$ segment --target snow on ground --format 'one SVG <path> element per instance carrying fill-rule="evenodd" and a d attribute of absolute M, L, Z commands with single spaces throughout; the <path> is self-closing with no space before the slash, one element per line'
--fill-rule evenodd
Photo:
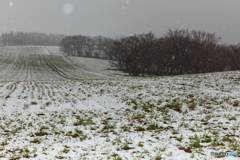
<path fill-rule="evenodd" d="M 239 80 L 240 71 L 235 72 L 228 72 L 205 74 L 163 77 L 110 79 L 77 81 L 68 80 L 48 81 L 10 82 L 0 82 L 0 91 L 1 98 L 0 111 L 1 115 L 0 124 L 0 156 L 4 159 L 16 158 L 28 159 L 92 159 L 155 159 L 160 158 L 168 160 L 195 159 L 220 159 L 210 155 L 210 152 L 240 152 L 239 142 L 240 88 Z M 221 157 L 221 159 L 237 159 L 240 157 L 230 156 Z"/>
<path fill-rule="evenodd" d="M 177 76 L 142 78 L 123 77 L 105 76 L 101 66 L 98 72 L 97 66 L 85 64 L 81 59 L 77 60 L 61 56 L 41 54 L 40 50 L 38 54 L 30 48 L 15 48 L 1 47 L 0 52 L 0 129 L 0 159 L 35 159 L 39 160 L 48 159 L 68 159 L 72 160 L 81 159 L 148 159 L 184 160 L 189 159 L 239 159 L 239 156 L 211 156 L 210 152 L 232 152 L 240 154 L 239 128 L 240 122 L 239 116 L 240 112 L 240 71 Z M 99 74 L 99 76 L 92 74 L 84 75 L 86 80 L 72 79 L 80 75 L 70 72 L 70 68 L 78 73 L 80 69 Z M 83 59 L 90 63 L 102 65 L 99 61 L 92 62 L 88 59 Z M 99 79 L 101 73 L 104 78 Z M 18 74 L 19 70 L 24 76 Z M 90 80 L 95 76 L 95 80 Z"/>
<path fill-rule="evenodd" d="M 56 55 L 57 54 L 50 54 L 52 53 L 51 49 L 57 47 L 48 47 L 49 50 L 46 49 L 46 47 L 40 47 L 24 46 L 26 47 L 19 46 L 15 47 L 11 46 L 12 47 L 0 47 L 0 81 L 20 81 L 43 80 L 64 80 L 69 79 L 73 80 L 92 79 L 98 79 L 116 77 L 120 76 L 116 74 L 110 70 L 105 70 L 111 67 L 107 60 L 95 59 L 90 60 L 88 59 L 87 63 L 82 64 L 78 64 L 78 61 L 75 63 L 68 58 L 60 54 Z M 80 57 L 75 57 L 75 59 L 85 59 Z M 96 64 L 102 64 L 100 68 Z M 87 68 L 92 65 L 91 70 Z"/>
<path fill-rule="evenodd" d="M 45 48 L 48 52 L 50 54 L 57 55 L 61 55 L 62 54 L 60 50 L 60 47 L 58 46 L 43 46 L 43 48 Z"/>
<path fill-rule="evenodd" d="M 127 75 L 129 74 L 125 73 L 112 69 L 112 67 L 109 62 L 109 60 L 102 59 L 98 59 L 85 57 L 80 57 L 68 56 L 67 59 L 73 64 L 78 66 L 84 70 L 84 71 L 95 74 L 95 75 L 102 76 L 102 75 L 106 76 Z"/>

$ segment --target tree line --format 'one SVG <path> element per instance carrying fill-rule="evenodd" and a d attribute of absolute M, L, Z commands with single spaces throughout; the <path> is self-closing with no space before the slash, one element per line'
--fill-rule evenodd
<path fill-rule="evenodd" d="M 61 41 L 65 36 L 64 35 L 56 34 L 50 34 L 34 32 L 14 32 L 12 31 L 8 33 L 2 33 L 0 37 L 0 44 L 3 46 L 15 46 L 17 45 L 22 46 L 26 45 L 41 46 L 58 46 Z"/>
<path fill-rule="evenodd" d="M 123 37 L 113 41 L 113 46 L 108 54 L 111 60 L 112 65 L 113 65 L 119 69 L 124 70 L 134 76 L 143 75 L 169 75 L 186 74 L 201 73 L 232 70 L 240 70 L 240 45 L 232 45 L 218 44 L 221 38 L 217 37 L 215 33 L 208 33 L 204 31 L 195 31 L 181 30 L 175 29 L 177 30 L 170 30 L 161 37 L 157 37 L 152 33 L 141 34 Z"/>
<path fill-rule="evenodd" d="M 215 33 L 208 33 L 204 31 L 192 31 L 175 29 L 177 30 L 170 30 L 161 37 L 157 37 L 151 32 L 113 39 L 101 36 L 91 37 L 82 35 L 66 36 L 58 34 L 49 34 L 33 32 L 17 32 L 3 33 L 0 37 L 0 44 L 4 46 L 19 45 L 30 45 L 53 46 L 59 46 L 62 53 L 69 56 L 81 56 L 110 59 L 113 66 L 125 71 L 134 76 L 157 75 L 168 75 L 187 74 L 213 72 L 219 71 L 238 70 L 240 69 L 240 45 L 234 45 L 218 44 L 221 38 L 217 37 Z"/>
<path fill-rule="evenodd" d="M 68 36 L 64 37 L 60 43 L 60 51 L 68 56 L 83 56 L 87 57 L 104 58 L 108 58 L 108 54 L 113 46 L 113 41 L 111 38 L 107 38 L 102 36 L 91 37 L 89 36 L 79 35 L 76 35 L 72 36 Z"/>

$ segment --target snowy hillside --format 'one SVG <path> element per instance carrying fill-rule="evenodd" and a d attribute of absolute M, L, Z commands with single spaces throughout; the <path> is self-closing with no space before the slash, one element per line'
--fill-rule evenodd
<path fill-rule="evenodd" d="M 156 159 L 176 160 L 195 159 L 239 159 L 239 156 L 211 156 L 211 152 L 217 153 L 222 152 L 232 152 L 236 155 L 240 153 L 239 129 L 240 121 L 239 117 L 240 113 L 240 71 L 203 74 L 145 78 L 117 77 L 112 72 L 103 69 L 109 67 L 105 60 L 78 59 L 74 58 L 48 54 L 42 47 L 37 48 L 25 47 L 1 47 L 0 52 L 0 75 L 0 158 L 4 160 L 13 159 L 35 159 L 40 160 L 49 159 L 119 159 Z"/>
<path fill-rule="evenodd" d="M 68 58 L 62 55 L 58 52 L 59 48 L 57 47 L 28 47 L 30 46 L 22 47 L 19 46 L 15 47 L 0 47 L 0 81 L 20 81 L 43 80 L 66 80 L 70 79 L 74 80 L 91 79 L 107 78 L 116 77 L 116 73 L 106 70 L 111 67 L 107 60 L 93 59 L 89 59 L 83 64 L 73 63 L 72 59 L 79 61 L 78 58 L 82 62 L 81 57 Z M 86 70 L 90 67 L 87 66 L 91 66 L 91 70 Z M 101 65 L 100 69 L 96 63 Z"/>

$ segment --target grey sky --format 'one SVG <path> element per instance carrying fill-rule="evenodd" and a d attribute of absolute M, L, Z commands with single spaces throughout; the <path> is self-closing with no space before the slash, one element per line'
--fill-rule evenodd
<path fill-rule="evenodd" d="M 203 30 L 209 32 L 217 32 L 218 36 L 222 37 L 222 42 L 231 43 L 240 42 L 240 0 L 67 0 L 0 0 L 0 33 L 12 31 L 34 31 L 48 33 L 56 33 L 69 35 L 78 34 L 94 36 L 97 35 L 101 35 L 109 37 L 124 36 L 132 34 L 145 33 L 151 31 L 160 36 L 165 33 L 169 29 L 180 28 L 188 29 Z"/>

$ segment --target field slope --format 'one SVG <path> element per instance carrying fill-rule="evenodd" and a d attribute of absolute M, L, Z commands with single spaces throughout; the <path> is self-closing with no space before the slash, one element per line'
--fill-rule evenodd
<path fill-rule="evenodd" d="M 0 85 L 0 159 L 6 160 L 25 159 L 49 160 L 56 159 L 67 159 L 71 160 L 94 159 L 130 160 L 135 159 L 158 160 L 162 159 L 169 160 L 202 159 L 239 159 L 240 149 L 240 142 L 239 138 L 240 132 L 240 71 L 176 76 L 150 77 L 134 77 L 116 78 L 114 74 L 103 68 L 108 68 L 107 61 L 84 58 L 66 57 L 57 54 L 56 49 L 41 47 L 1 47 L 0 69 Z M 210 155 L 219 152 L 235 153 L 229 156 Z"/>
<path fill-rule="evenodd" d="M 72 58 L 70 57 L 66 57 L 60 54 L 56 54 L 56 48 L 50 47 L 31 47 L 27 46 L 25 47 L 19 46 L 15 47 L 11 46 L 12 47 L 0 47 L 0 81 L 29 81 L 34 80 L 32 81 L 40 80 L 38 81 L 57 80 L 64 80 L 69 79 L 73 80 L 86 79 L 90 79 L 109 78 L 115 76 L 110 72 L 105 69 L 110 68 L 107 60 L 92 60 L 88 58 L 82 58 L 76 57 Z M 78 59 L 85 59 L 85 63 L 80 65 L 74 62 L 75 58 L 78 62 Z M 95 66 L 96 62 L 98 64 L 102 64 L 102 67 Z M 95 68 L 88 69 L 88 66 L 92 66 Z"/>

